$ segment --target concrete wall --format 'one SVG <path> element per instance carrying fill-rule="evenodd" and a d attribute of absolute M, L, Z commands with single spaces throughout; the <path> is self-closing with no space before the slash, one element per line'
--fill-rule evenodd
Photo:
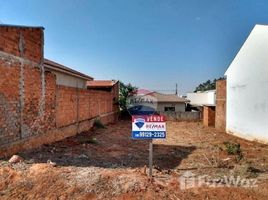
<path fill-rule="evenodd" d="M 185 111 L 185 107 L 186 107 L 185 103 L 161 103 L 163 102 L 157 104 L 157 111 L 162 112 L 166 111 L 165 110 L 165 107 L 175 107 L 175 111 L 178 112 L 183 112 Z"/>
<path fill-rule="evenodd" d="M 176 121 L 199 121 L 201 120 L 201 116 L 200 112 L 159 112 L 159 114 L 166 116 L 167 120 Z"/>
<path fill-rule="evenodd" d="M 51 70 L 56 76 L 56 81 L 57 85 L 59 85 L 71 87 L 77 88 L 86 89 L 87 85 L 86 87 L 86 80 L 76 77 L 63 73 Z"/>
<path fill-rule="evenodd" d="M 215 127 L 220 130 L 225 131 L 226 129 L 226 80 L 218 80 L 216 83 L 216 110 L 215 123 Z"/>
<path fill-rule="evenodd" d="M 261 26 L 257 25 L 253 30 L 247 40 L 230 66 L 226 73 L 227 77 L 227 113 L 226 128 L 228 132 L 247 139 L 256 140 L 267 143 L 268 141 L 268 94 L 268 69 L 267 65 L 268 61 L 268 26 Z"/>
<path fill-rule="evenodd" d="M 187 99 L 190 100 L 190 104 L 195 105 L 202 105 L 206 104 L 215 105 L 215 91 L 213 90 L 214 91 L 209 91 L 193 93 L 187 93 Z"/>
<path fill-rule="evenodd" d="M 111 92 L 95 91 L 71 87 L 60 86 L 56 84 L 56 76 L 51 72 L 44 70 L 43 61 L 43 47 L 42 43 L 43 39 L 43 30 L 39 28 L 27 28 L 5 27 L 0 26 L 0 34 L 1 38 L 0 47 L 0 156 L 7 156 L 22 150 L 33 148 L 43 144 L 53 142 L 89 129 L 92 125 L 94 119 L 99 118 L 105 123 L 114 122 L 117 118 L 118 107 L 115 103 L 118 96 L 118 85 L 113 88 Z"/>

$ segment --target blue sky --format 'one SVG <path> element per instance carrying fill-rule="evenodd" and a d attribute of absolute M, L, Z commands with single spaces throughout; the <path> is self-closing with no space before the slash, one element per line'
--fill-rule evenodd
<path fill-rule="evenodd" d="M 162 90 L 171 90 L 175 88 L 175 83 L 178 83 L 180 93 L 191 91 L 201 82 L 222 76 L 230 63 L 233 59 L 255 24 L 268 24 L 268 1 L 264 0 L 153 0 L 65 0 L 48 0 L 44 1 L 38 0 L 0 0 L 0 22 L 8 24 L 45 26 L 45 57 L 85 73 L 98 79 L 117 79 L 131 83 L 142 88 Z"/>

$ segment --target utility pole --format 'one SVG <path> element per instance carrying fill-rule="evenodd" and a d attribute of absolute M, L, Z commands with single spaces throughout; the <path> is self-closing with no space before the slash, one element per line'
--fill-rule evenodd
<path fill-rule="evenodd" d="M 178 86 L 176 82 L 176 85 L 175 94 L 178 95 Z"/>

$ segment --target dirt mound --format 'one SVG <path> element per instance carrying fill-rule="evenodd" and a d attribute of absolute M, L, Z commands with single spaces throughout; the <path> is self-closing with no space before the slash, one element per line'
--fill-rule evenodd
<path fill-rule="evenodd" d="M 3 191 L 7 189 L 9 185 L 15 184 L 16 183 L 22 178 L 21 173 L 16 171 L 10 167 L 3 167 L 5 168 L 0 168 L 0 191 Z"/>

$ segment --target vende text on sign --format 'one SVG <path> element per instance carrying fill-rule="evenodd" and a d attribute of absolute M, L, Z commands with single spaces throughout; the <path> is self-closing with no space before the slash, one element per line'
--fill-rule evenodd
<path fill-rule="evenodd" d="M 151 115 L 149 116 L 132 116 L 132 138 L 137 139 L 162 139 L 166 138 L 166 124 L 164 116 L 158 115 Z"/>

